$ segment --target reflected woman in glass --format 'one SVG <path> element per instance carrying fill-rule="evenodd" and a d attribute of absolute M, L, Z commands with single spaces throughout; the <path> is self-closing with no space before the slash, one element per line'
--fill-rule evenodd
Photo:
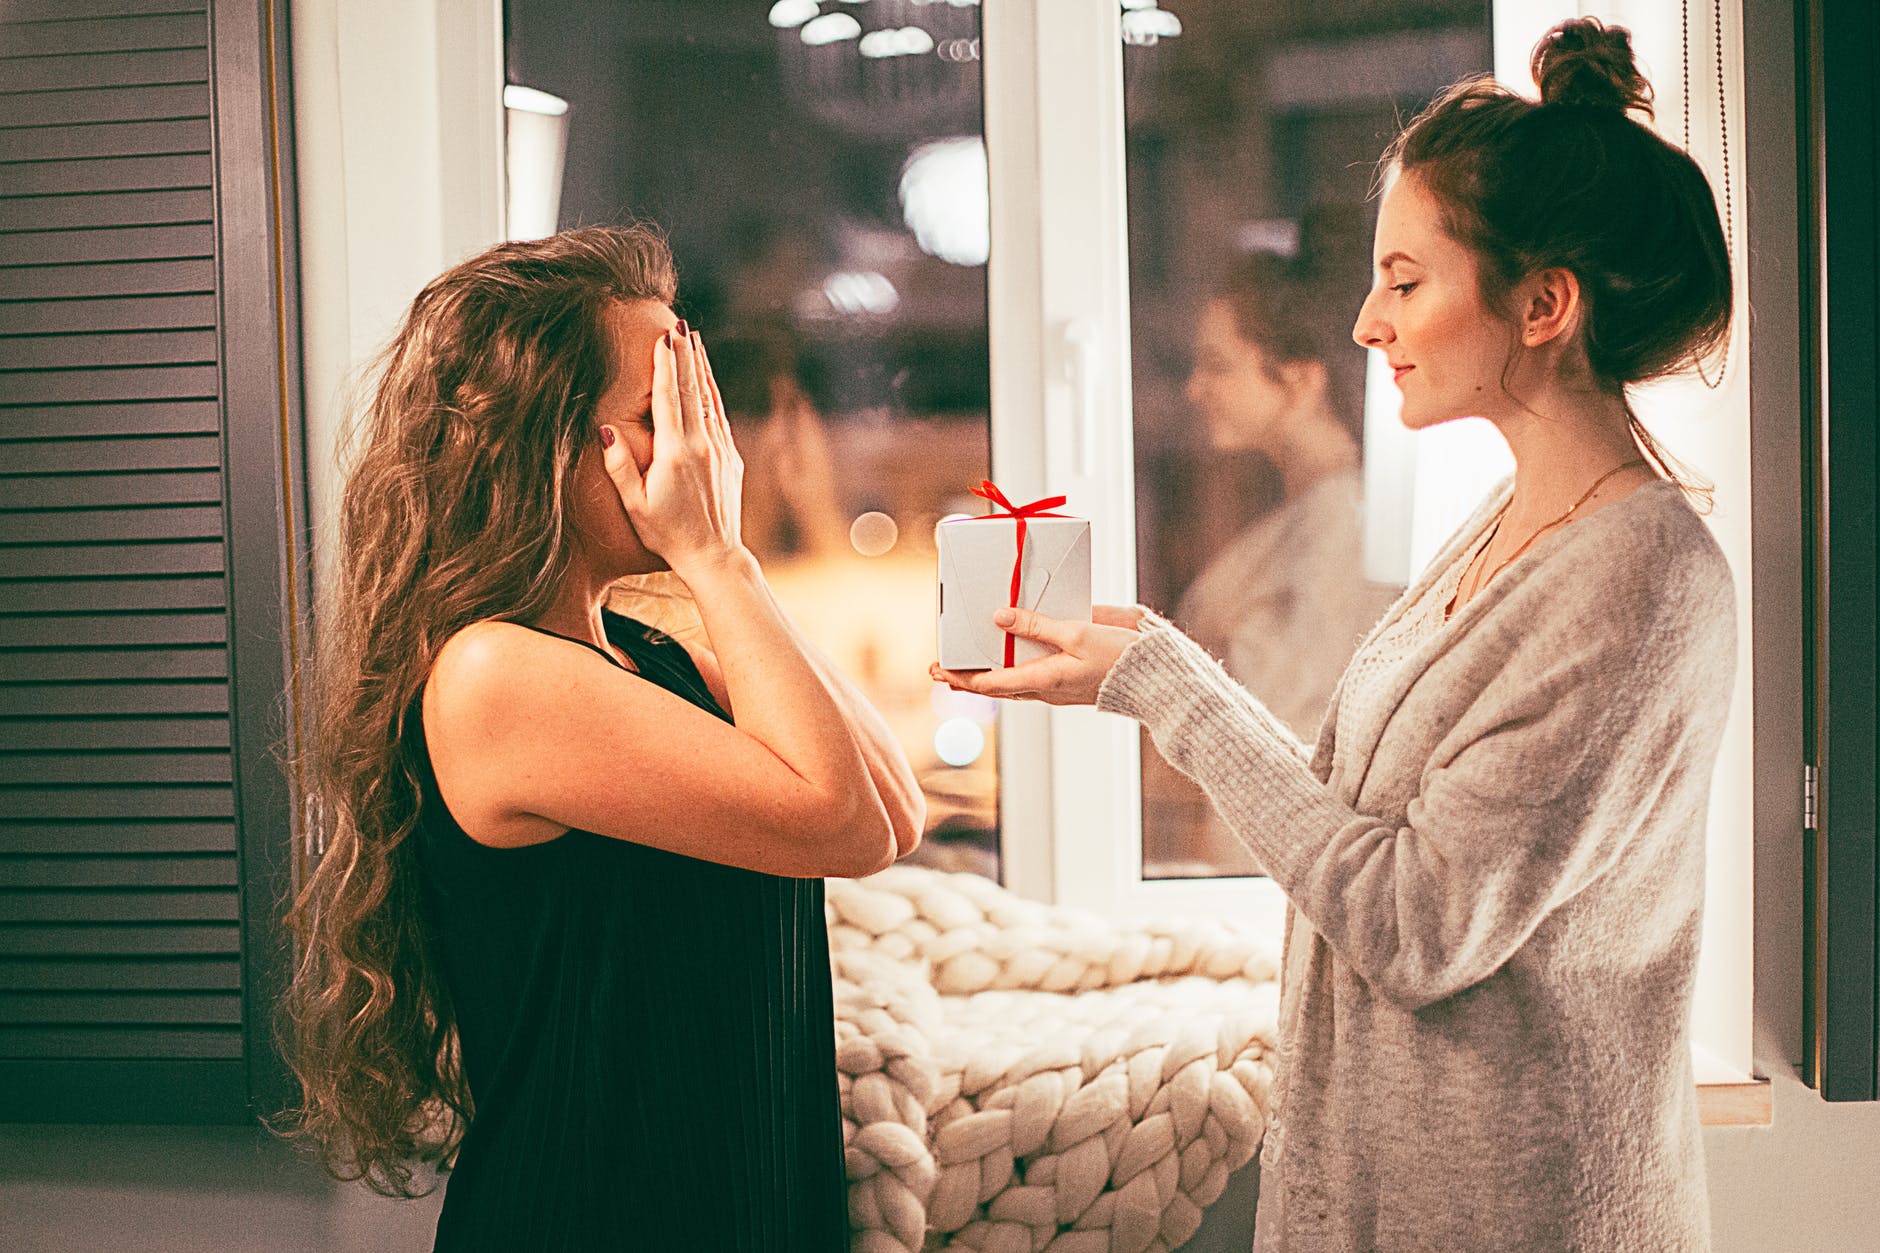
<path fill-rule="evenodd" d="M 436 1237 L 438 1249 L 847 1249 L 846 1203 L 821 876 L 867 875 L 914 846 L 925 808 L 905 757 L 879 717 L 785 619 L 740 534 L 741 464 L 701 340 L 672 314 L 676 280 L 666 243 L 647 228 L 595 228 L 496 247 L 437 278 L 414 301 L 384 359 L 341 505 L 340 565 L 321 632 L 319 749 L 311 785 L 327 850 L 295 908 L 301 950 L 290 1001 L 303 1130 L 321 1140 L 335 1173 L 408 1194 L 414 1158 L 455 1156 Z M 685 644 L 605 607 L 617 579 L 666 569 L 686 585 L 705 627 L 701 640 Z"/>
<path fill-rule="evenodd" d="M 1349 343 L 1349 311 L 1320 278 L 1310 221 L 1296 257 L 1258 251 L 1238 257 L 1200 315 L 1187 396 L 1205 423 L 1211 448 L 1220 452 L 1258 451 L 1275 466 L 1282 484 L 1282 499 L 1217 553 L 1184 593 L 1174 618 L 1301 739 L 1314 737 L 1338 679 L 1359 641 L 1395 598 L 1398 589 L 1364 579 L 1361 444 L 1363 355 Z"/>

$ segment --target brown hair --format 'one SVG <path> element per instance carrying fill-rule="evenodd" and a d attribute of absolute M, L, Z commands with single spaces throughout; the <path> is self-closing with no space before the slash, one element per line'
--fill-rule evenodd
<path fill-rule="evenodd" d="M 315 744 L 308 770 L 310 807 L 326 851 L 291 909 L 299 951 L 283 1017 L 284 1042 L 303 1095 L 289 1128 L 318 1140 L 328 1171 L 390 1195 L 412 1196 L 412 1161 L 448 1157 L 471 1113 L 450 1007 L 427 944 L 412 842 L 420 801 L 412 718 L 436 653 L 457 630 L 482 619 L 529 620 L 547 607 L 571 561 L 575 536 L 570 507 L 574 466 L 594 436 L 594 409 L 610 381 L 612 352 L 601 316 L 608 302 L 674 299 L 676 279 L 669 248 L 656 230 L 637 225 L 589 228 L 492 248 L 436 278 L 417 296 L 380 362 L 373 394 L 349 434 L 359 447 L 341 499 L 338 555 L 314 662 Z"/>
<path fill-rule="evenodd" d="M 1580 17 L 1558 24 L 1536 44 L 1530 65 L 1541 99 L 1528 100 L 1487 79 L 1466 80 L 1445 91 L 1400 134 L 1384 155 L 1381 169 L 1395 165 L 1441 204 L 1448 232 L 1477 256 L 1483 296 L 1491 308 L 1501 308 L 1515 283 L 1542 269 L 1562 267 L 1577 276 L 1584 301 L 1583 340 L 1588 366 L 1600 386 L 1622 396 L 1625 386 L 1666 376 L 1707 359 L 1728 343 L 1734 288 L 1728 250 L 1711 188 L 1693 159 L 1629 114 L 1651 114 L 1652 90 L 1636 66 L 1627 29 Z M 1701 501 L 1710 496 L 1643 427 L 1627 405 L 1633 437 L 1658 470 Z"/>
<path fill-rule="evenodd" d="M 1345 426 L 1361 439 L 1365 356 L 1350 340 L 1351 312 L 1363 295 L 1363 272 L 1354 270 L 1350 284 L 1333 267 L 1352 256 L 1357 235 L 1356 222 L 1326 206 L 1309 211 L 1301 220 L 1297 249 L 1289 256 L 1263 249 L 1236 254 L 1211 293 L 1230 310 L 1238 336 L 1259 349 L 1272 366 L 1313 361 L 1325 367 L 1327 402 Z"/>

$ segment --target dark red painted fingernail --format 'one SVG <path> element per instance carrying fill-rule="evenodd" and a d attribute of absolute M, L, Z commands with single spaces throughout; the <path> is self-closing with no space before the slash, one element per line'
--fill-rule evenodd
<path fill-rule="evenodd" d="M 610 448 L 616 439 L 611 427 L 603 426 L 600 431 L 601 442 L 604 448 Z"/>
<path fill-rule="evenodd" d="M 677 323 L 675 329 L 676 333 L 682 337 L 689 337 L 690 332 L 687 324 L 684 319 L 680 319 Z"/>

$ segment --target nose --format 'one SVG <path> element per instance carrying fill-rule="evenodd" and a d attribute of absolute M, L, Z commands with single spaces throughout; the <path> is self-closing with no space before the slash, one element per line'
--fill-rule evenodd
<path fill-rule="evenodd" d="M 1391 336 L 1387 322 L 1378 312 L 1377 307 L 1382 289 L 1374 288 L 1367 296 L 1360 310 L 1353 328 L 1352 337 L 1358 345 L 1368 348 L 1382 348 Z"/>

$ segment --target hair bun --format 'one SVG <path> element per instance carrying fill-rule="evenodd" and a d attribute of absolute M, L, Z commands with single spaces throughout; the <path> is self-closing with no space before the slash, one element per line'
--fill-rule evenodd
<path fill-rule="evenodd" d="M 1638 67 L 1632 50 L 1630 33 L 1625 27 L 1605 25 L 1595 18 L 1578 18 L 1564 21 L 1550 30 L 1537 44 L 1531 58 L 1531 70 L 1543 104 L 1562 104 L 1609 108 L 1622 113 L 1634 109 L 1651 116 L 1653 91 Z"/>

